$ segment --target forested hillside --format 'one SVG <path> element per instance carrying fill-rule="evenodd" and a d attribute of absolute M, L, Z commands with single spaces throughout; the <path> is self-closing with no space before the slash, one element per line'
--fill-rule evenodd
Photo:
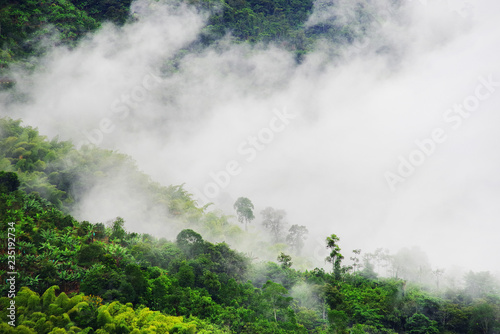
<path fill-rule="evenodd" d="M 201 11 L 209 14 L 207 25 L 196 44 L 208 45 L 226 36 L 230 36 L 234 41 L 256 43 L 277 43 L 296 53 L 299 58 L 309 49 L 314 40 L 324 37 L 339 43 L 349 43 L 359 36 L 367 25 L 376 18 L 368 6 L 359 5 L 356 13 L 359 17 L 360 27 L 353 27 L 343 24 L 337 24 L 333 19 L 327 24 L 305 26 L 312 9 L 313 1 L 277 1 L 247 0 L 239 1 L 187 0 L 187 4 L 196 6 Z M 134 20 L 134 12 L 130 13 L 131 0 L 85 1 L 78 0 L 16 1 L 6 0 L 0 9 L 0 75 L 9 65 L 18 64 L 31 68 L 36 65 L 36 57 L 42 55 L 49 45 L 65 45 L 72 47 L 87 34 L 98 30 L 103 24 L 110 23 L 121 25 L 128 21 Z"/>
<path fill-rule="evenodd" d="M 497 277 L 486 271 L 460 274 L 445 282 L 442 269 L 420 266 L 410 261 L 413 249 L 397 255 L 382 252 L 366 253 L 360 249 L 349 251 L 342 248 L 342 235 L 324 235 L 319 246 L 327 255 L 315 269 L 304 250 L 308 229 L 303 225 L 284 226 L 286 211 L 269 207 L 257 213 L 250 198 L 241 197 L 234 203 L 233 212 L 223 212 L 212 204 L 200 205 L 182 185 L 162 185 L 144 173 L 129 155 L 91 145 L 76 146 L 71 142 L 41 135 L 36 127 L 24 125 L 22 120 L 9 118 L 0 113 L 0 280 L 0 333 L 110 333 L 238 333 L 259 334 L 292 333 L 384 334 L 398 333 L 421 334 L 447 333 L 468 334 L 500 334 L 500 287 Z M 300 63 L 314 45 L 324 39 L 332 43 L 331 53 L 368 33 L 369 23 L 378 19 L 369 1 L 356 3 L 354 11 L 356 27 L 333 16 L 318 23 L 309 21 L 314 6 L 312 0 L 178 0 L 175 4 L 193 6 L 206 17 L 206 25 L 196 40 L 186 49 L 199 51 L 223 41 L 239 44 L 279 46 L 294 55 L 294 61 Z M 137 19 L 131 0 L 63 0 L 25 1 L 5 0 L 0 6 L 0 93 L 17 102 L 29 97 L 17 95 L 13 73 L 20 68 L 25 75 L 44 69 L 43 56 L 53 45 L 72 49 L 89 35 L 108 25 L 123 26 Z M 113 197 L 139 195 L 141 200 L 136 209 L 137 225 L 155 221 L 161 233 L 154 235 L 130 230 L 122 217 L 109 221 L 91 222 L 73 217 L 86 216 L 79 204 L 90 190 L 105 186 L 110 178 L 134 194 L 113 193 Z M 323 4 L 325 9 L 342 5 L 341 0 Z M 247 228 L 257 224 L 263 233 Z M 183 49 L 177 56 L 181 57 L 189 51 Z M 396 9 L 401 1 L 392 1 Z"/>
<path fill-rule="evenodd" d="M 407 280 L 378 277 L 369 261 L 346 266 L 339 238 L 334 235 L 325 238 L 325 246 L 330 253 L 326 260 L 330 269 L 293 270 L 293 257 L 282 253 L 275 262 L 256 262 L 247 256 L 231 249 L 227 244 L 206 242 L 201 234 L 189 228 L 167 238 L 159 239 L 150 235 L 125 231 L 123 219 L 119 218 L 108 224 L 79 222 L 63 211 L 68 209 L 76 196 L 71 192 L 81 173 L 102 174 L 91 162 L 130 158 L 119 154 L 94 148 L 76 150 L 70 143 L 47 139 L 38 135 L 35 129 L 21 126 L 19 121 L 3 119 L 1 149 L 2 157 L 0 208 L 2 239 L 2 264 L 13 258 L 7 243 L 9 231 L 16 236 L 15 248 L 17 328 L 2 322 L 2 332 L 12 333 L 235 333 L 494 333 L 499 327 L 500 301 L 497 284 L 488 273 L 469 273 L 465 288 L 431 291 Z M 145 178 L 141 181 L 154 188 L 154 193 L 164 201 L 173 216 L 196 212 L 181 223 L 191 227 L 196 220 L 201 227 L 213 214 L 198 208 L 189 195 L 179 187 L 162 188 Z M 2 320 L 7 320 L 10 284 L 2 284 Z M 69 169 L 63 162 L 70 157 L 79 157 Z M 2 281 L 8 283 L 9 271 L 6 267 L 1 273 Z"/>

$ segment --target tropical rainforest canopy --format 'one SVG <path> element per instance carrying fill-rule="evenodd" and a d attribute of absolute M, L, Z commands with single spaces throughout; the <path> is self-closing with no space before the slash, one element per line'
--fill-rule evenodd
<path fill-rule="evenodd" d="M 241 197 L 234 204 L 235 224 L 232 217 L 198 204 L 182 185 L 162 186 L 140 171 L 130 156 L 90 145 L 75 147 L 73 143 L 40 135 L 36 128 L 23 125 L 22 121 L 5 117 L 0 119 L 0 190 L 1 276 L 0 301 L 1 333 L 268 333 L 422 333 L 500 333 L 500 292 L 498 282 L 489 272 L 469 272 L 463 277 L 465 285 L 440 285 L 441 270 L 425 272 L 398 261 L 395 256 L 381 252 L 364 254 L 361 250 L 348 251 L 342 250 L 342 235 L 324 236 L 324 248 L 328 254 L 324 268 L 297 268 L 294 263 L 308 263 L 300 256 L 309 230 L 302 224 L 284 228 L 285 211 L 269 207 L 256 213 L 250 198 Z M 9 68 L 20 67 L 32 70 L 40 66 L 37 59 L 44 54 L 47 41 L 73 48 L 82 38 L 107 24 L 125 25 L 135 19 L 130 10 L 131 1 L 107 0 L 74 0 L 18 1 L 6 0 L 0 6 L 0 77 L 8 75 Z M 199 39 L 188 47 L 196 50 L 228 36 L 236 43 L 280 43 L 299 61 L 315 41 L 326 37 L 339 44 L 352 42 L 364 30 L 335 23 L 304 26 L 313 6 L 312 1 L 286 0 L 185 0 L 208 14 L 208 23 Z M 127 182 L 145 196 L 147 203 L 164 208 L 166 218 L 177 233 L 162 238 L 126 230 L 124 220 L 118 216 L 114 221 L 94 223 L 76 220 L 71 214 L 82 193 L 96 185 L 116 171 L 117 166 L 127 170 Z M 271 236 L 269 243 L 260 244 L 274 257 L 274 261 L 257 261 L 251 254 L 237 251 L 230 244 L 206 241 L 230 236 L 236 240 L 251 237 L 246 226 L 261 223 Z M 9 251 L 9 235 L 15 233 L 15 299 L 9 297 L 11 271 L 6 266 L 14 255 Z M 356 11 L 362 26 L 373 18 L 367 8 L 360 5 Z M 0 84 L 4 93 L 16 84 L 6 77 Z M 15 300 L 16 314 L 13 324 L 8 317 L 11 300 Z M 385 262 L 388 275 L 382 276 L 376 268 Z M 432 278 L 424 285 L 424 275 Z"/>

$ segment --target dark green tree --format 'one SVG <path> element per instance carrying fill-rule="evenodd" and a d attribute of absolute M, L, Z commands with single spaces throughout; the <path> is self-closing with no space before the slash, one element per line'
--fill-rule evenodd
<path fill-rule="evenodd" d="M 330 254 L 325 260 L 333 265 L 333 270 L 334 276 L 336 280 L 340 280 L 342 271 L 341 263 L 344 258 L 340 252 L 341 250 L 338 244 L 339 238 L 334 234 L 330 235 L 332 236 L 327 237 L 326 241 L 327 245 L 327 249 L 330 249 Z"/>
<path fill-rule="evenodd" d="M 416 313 L 410 317 L 407 321 L 406 326 L 408 333 L 413 334 L 435 334 L 439 333 L 437 326 L 437 322 L 429 319 L 428 317 L 421 313 Z"/>
<path fill-rule="evenodd" d="M 103 246 L 98 243 L 90 243 L 92 244 L 82 246 L 77 254 L 77 262 L 79 266 L 85 267 L 89 267 L 98 262 L 102 261 L 104 258 L 105 251 Z"/>
<path fill-rule="evenodd" d="M 344 311 L 340 310 L 330 310 L 328 313 L 328 319 L 330 323 L 330 327 L 334 330 L 335 333 L 342 334 L 348 334 L 347 327 L 349 320 L 348 316 Z"/>
<path fill-rule="evenodd" d="M 262 295 L 264 299 L 269 305 L 272 311 L 273 315 L 275 321 L 277 321 L 277 312 L 282 309 L 286 309 L 291 302 L 292 298 L 290 297 L 285 297 L 288 293 L 287 289 L 280 284 L 271 281 L 267 281 L 264 285 L 262 289 L 263 291 Z"/>
<path fill-rule="evenodd" d="M 0 193 L 9 193 L 15 191 L 19 188 L 20 184 L 20 182 L 16 173 L 0 171 Z"/>
<path fill-rule="evenodd" d="M 488 334 L 492 333 L 496 333 L 495 328 L 499 329 L 500 323 L 500 307 L 491 302 L 484 300 L 480 300 L 472 307 L 472 311 L 470 323 L 470 328 L 471 332 L 478 333 Z"/>
<path fill-rule="evenodd" d="M 177 236 L 176 241 L 179 248 L 189 257 L 193 257 L 202 252 L 204 243 L 204 241 L 201 235 L 191 229 L 185 229 L 180 232 Z"/>
<path fill-rule="evenodd" d="M 111 240 L 116 239 L 121 241 L 125 238 L 126 234 L 124 227 L 125 222 L 123 218 L 119 217 L 117 217 L 115 221 L 112 224 L 111 230 L 111 234 L 110 238 L 113 239 Z"/>
<path fill-rule="evenodd" d="M 179 285 L 183 287 L 193 287 L 195 282 L 195 276 L 193 268 L 190 266 L 185 262 L 184 262 L 179 269 L 179 271 L 177 274 L 177 278 L 179 282 Z"/>
<path fill-rule="evenodd" d="M 292 260 L 291 256 L 281 252 L 277 259 L 281 264 L 281 266 L 283 269 L 287 269 L 291 267 L 293 263 L 292 263 L 291 259 Z"/>

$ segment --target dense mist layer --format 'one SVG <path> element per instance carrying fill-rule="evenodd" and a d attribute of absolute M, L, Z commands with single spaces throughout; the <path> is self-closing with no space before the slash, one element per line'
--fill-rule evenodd
<path fill-rule="evenodd" d="M 432 264 L 443 267 L 454 264 L 471 269 L 497 271 L 494 255 L 500 253 L 498 218 L 500 214 L 500 152 L 497 147 L 500 97 L 500 24 L 495 16 L 500 6 L 496 1 L 403 1 L 399 9 L 382 1 L 370 2 L 374 16 L 369 27 L 354 20 L 352 1 L 317 1 L 308 25 L 336 18 L 347 26 L 366 31 L 365 37 L 344 46 L 324 39 L 300 63 L 280 45 L 252 46 L 231 43 L 229 38 L 203 50 L 188 48 L 203 28 L 206 16 L 191 8 L 145 1 L 134 2 L 133 9 L 136 21 L 121 28 L 108 25 L 74 49 L 52 48 L 34 75 L 15 72 L 18 92 L 27 94 L 28 102 L 16 102 L 4 92 L 2 96 L 4 113 L 39 128 L 43 134 L 114 149 L 131 155 L 145 172 L 164 185 L 186 183 L 186 189 L 195 194 L 201 204 L 210 202 L 232 215 L 232 205 L 239 196 L 251 198 L 258 212 L 268 206 L 286 210 L 289 224 L 306 225 L 310 232 L 308 251 L 320 265 L 324 257 L 324 238 L 331 233 L 337 234 L 346 253 L 358 247 L 369 252 L 379 247 L 395 250 L 416 245 L 427 253 Z M 139 221 L 137 196 L 113 196 L 127 192 L 122 183 L 112 181 L 87 193 L 75 215 L 80 219 L 102 222 L 122 215 L 131 230 L 152 233 L 157 225 Z M 253 225 L 260 225 L 259 214 Z"/>

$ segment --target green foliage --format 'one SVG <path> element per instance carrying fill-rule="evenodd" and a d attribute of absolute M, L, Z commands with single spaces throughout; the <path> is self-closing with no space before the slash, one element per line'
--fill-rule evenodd
<path fill-rule="evenodd" d="M 344 311 L 338 310 L 330 310 L 328 313 L 328 319 L 331 325 L 331 328 L 337 333 L 347 333 L 348 322 L 349 320 L 347 315 Z"/>
<path fill-rule="evenodd" d="M 94 18 L 97 22 L 110 21 L 119 25 L 123 24 L 126 22 L 129 15 L 129 10 L 132 0 L 109 0 L 105 1 L 93 0 L 72 0 L 71 2 L 78 8 L 86 12 L 90 17 Z"/>
<path fill-rule="evenodd" d="M 100 23 L 88 16 L 87 13 L 75 7 L 73 3 L 68 0 L 49 0 L 41 2 L 32 0 L 20 1 L 15 1 L 7 0 L 5 4 L 0 8 L 0 24 L 1 28 L 0 41 L 4 51 L 0 57 L 0 68 L 6 66 L 12 61 L 38 54 L 41 40 L 46 39 L 52 40 L 52 42 L 66 43 L 72 45 L 85 34 L 98 28 Z"/>
<path fill-rule="evenodd" d="M 407 324 L 408 333 L 413 334 L 436 334 L 440 332 L 436 326 L 436 322 L 430 320 L 424 315 L 420 313 L 416 313 L 408 319 Z"/>
<path fill-rule="evenodd" d="M 471 312 L 470 327 L 474 332 L 483 333 L 495 333 L 500 327 L 500 298 L 496 297 L 489 301 L 485 300 L 480 300 L 476 301 L 472 307 Z"/>
<path fill-rule="evenodd" d="M 287 269 L 291 267 L 293 263 L 290 261 L 292 260 L 291 256 L 284 254 L 286 253 L 281 252 L 277 259 L 278 262 L 280 262 L 283 269 Z"/>
<path fill-rule="evenodd" d="M 228 36 L 236 43 L 248 43 L 277 44 L 295 54 L 298 61 L 311 50 L 318 39 L 326 39 L 334 42 L 336 47 L 352 42 L 363 37 L 370 28 L 370 24 L 379 20 L 375 6 L 371 6 L 367 3 L 359 3 L 354 9 L 352 22 L 346 22 L 334 16 L 315 25 L 306 27 L 306 23 L 313 10 L 313 0 L 286 0 L 179 0 L 178 4 L 187 4 L 208 15 L 208 21 L 195 44 L 195 50 L 211 45 Z M 48 45 L 64 45 L 73 47 L 87 34 L 94 32 L 100 28 L 103 22 L 111 22 L 119 26 L 134 21 L 134 15 L 130 13 L 131 0 L 47 0 L 40 3 L 34 0 L 20 1 L 6 0 L 5 5 L 0 8 L 0 72 L 14 63 L 19 63 L 29 68 L 37 66 L 36 57 L 44 54 Z M 14 86 L 15 82 L 7 77 L 0 81 L 0 90 Z M 342 3 L 330 2 L 317 4 L 332 12 Z M 392 6 L 396 9 L 400 1 L 393 1 Z M 316 11 L 323 10 L 319 6 Z"/>
<path fill-rule="evenodd" d="M 271 281 L 267 281 L 264 285 L 262 289 L 263 293 L 262 294 L 264 300 L 268 303 L 268 307 L 272 310 L 273 318 L 274 316 L 274 321 L 278 321 L 278 311 L 286 309 L 291 302 L 292 298 L 287 296 L 288 292 L 287 289 L 280 284 Z"/>
<path fill-rule="evenodd" d="M 28 304 L 35 302 L 27 296 L 33 297 L 37 294 L 24 287 L 16 299 L 20 324 L 14 328 L 4 326 L 0 327 L 1 333 L 87 333 L 91 332 L 112 333 L 153 333 L 157 332 L 174 333 L 226 333 L 226 331 L 213 324 L 196 318 L 186 319 L 182 317 L 170 316 L 142 307 L 134 309 L 128 305 L 124 305 L 116 301 L 105 305 L 100 305 L 100 301 L 91 296 L 80 295 L 73 297 L 83 301 L 78 303 L 68 310 L 72 302 L 63 292 L 55 298 L 54 293 L 57 287 L 50 287 L 43 295 L 42 300 L 38 300 L 38 307 L 26 308 Z M 45 312 L 33 311 L 43 306 L 53 297 L 54 299 Z M 1 298 L 0 303 L 9 302 L 7 298 Z M 67 306 L 61 309 L 58 305 Z"/>
<path fill-rule="evenodd" d="M 205 42 L 211 42 L 229 33 L 238 41 L 259 42 L 269 43 L 273 41 L 286 44 L 290 50 L 303 51 L 307 46 L 303 25 L 306 21 L 312 9 L 312 1 L 302 1 L 294 0 L 290 1 L 242 0 L 231 0 L 223 2 L 195 1 L 196 4 L 207 9 L 212 13 L 205 34 L 202 36 Z M 217 7 L 221 11 L 216 11 Z"/>
<path fill-rule="evenodd" d="M 198 255 L 202 250 L 203 245 L 204 241 L 200 234 L 197 233 L 190 229 L 185 229 L 178 234 L 176 241 L 179 248 L 183 250 L 188 257 L 192 257 Z"/>
<path fill-rule="evenodd" d="M 326 260 L 326 261 L 331 263 L 333 266 L 334 275 L 336 280 L 340 280 L 341 276 L 342 269 L 341 267 L 341 263 L 344 258 L 340 251 L 341 250 L 338 244 L 339 238 L 334 234 L 330 235 L 332 236 L 327 237 L 326 241 L 328 250 L 330 248 L 330 253 Z"/>
<path fill-rule="evenodd" d="M 391 329 L 382 328 L 378 328 L 374 326 L 357 324 L 350 329 L 350 334 L 395 334 L 398 333 Z"/>
<path fill-rule="evenodd" d="M 80 249 L 77 254 L 77 262 L 79 266 L 85 267 L 89 267 L 93 264 L 101 262 L 104 260 L 105 250 L 102 244 L 96 242 L 87 245 L 83 245 Z"/>
<path fill-rule="evenodd" d="M 255 285 L 260 287 L 264 285 L 268 280 L 276 282 L 280 282 L 285 288 L 290 289 L 296 284 L 299 279 L 299 273 L 293 269 L 285 268 L 273 262 L 267 262 L 253 265 L 252 272 L 250 276 L 251 280 Z"/>
<path fill-rule="evenodd" d="M 193 268 L 185 263 L 179 268 L 178 274 L 177 272 L 177 277 L 179 281 L 179 285 L 183 287 L 193 287 L 194 285 L 195 280 L 195 276 Z"/>
<path fill-rule="evenodd" d="M 117 174 L 127 174 L 127 186 L 144 195 L 144 198 L 155 210 L 143 210 L 144 219 L 152 219 L 156 210 L 168 212 L 171 219 L 182 229 L 184 224 L 196 225 L 199 230 L 205 233 L 209 230 L 212 237 L 218 237 L 228 234 L 235 235 L 234 226 L 229 224 L 226 216 L 213 212 L 207 213 L 204 208 L 199 208 L 191 195 L 180 186 L 163 187 L 151 181 L 149 177 L 140 171 L 130 157 L 108 150 L 85 146 L 78 150 L 69 142 L 62 142 L 55 139 L 49 141 L 46 137 L 40 135 L 37 130 L 29 126 L 23 127 L 20 120 L 15 121 L 7 118 L 0 118 L 0 159 L 6 172 L 16 172 L 20 183 L 20 188 L 32 196 L 38 196 L 48 201 L 45 205 L 50 204 L 66 213 L 74 209 L 74 205 L 80 201 L 82 194 L 100 186 L 103 180 Z M 137 235 L 129 234 L 125 237 L 123 219 L 118 218 L 112 223 L 111 232 L 108 236 L 102 222 L 92 226 L 88 223 L 77 232 L 81 235 L 85 234 L 90 241 L 101 240 L 108 237 L 123 246 L 135 244 Z M 61 228 L 72 226 L 75 222 L 68 216 L 64 216 L 58 211 L 48 212 L 39 207 L 33 207 L 32 214 L 36 209 L 39 215 L 59 215 L 56 227 Z"/>
<path fill-rule="evenodd" d="M 251 222 L 251 221 L 255 219 L 255 217 L 253 213 L 254 206 L 252 202 L 247 198 L 243 197 L 239 197 L 236 201 L 233 206 L 237 213 L 238 221 L 245 224 L 245 230 L 247 230 L 247 224 Z"/>
<path fill-rule="evenodd" d="M 45 311 L 47 311 L 52 303 L 55 301 L 55 290 L 60 288 L 57 286 L 53 286 L 46 290 L 42 296 L 42 309 Z"/>
<path fill-rule="evenodd" d="M 124 219 L 120 217 L 119 217 L 112 223 L 110 239 L 117 239 L 118 242 L 125 238 L 126 234 L 124 227 L 124 223 L 125 223 Z"/>
<path fill-rule="evenodd" d="M 118 218 L 107 227 L 100 223 L 78 222 L 61 210 L 69 206 L 67 199 L 77 196 L 69 190 L 80 182 L 67 175 L 86 175 L 113 168 L 115 162 L 133 165 L 126 157 L 112 152 L 96 149 L 75 150 L 71 145 L 55 140 L 49 142 L 30 127 L 23 128 L 18 121 L 1 120 L 0 153 L 7 163 L 7 184 L 19 176 L 21 189 L 0 193 L 0 232 L 5 236 L 10 223 L 15 226 L 18 246 L 16 255 L 19 291 L 16 297 L 19 324 L 15 329 L 1 325 L 1 333 L 158 333 L 328 333 L 433 333 L 439 332 L 467 333 L 496 333 L 499 329 L 500 299 L 494 278 L 488 273 L 468 273 L 464 289 L 446 293 L 444 297 L 435 296 L 419 287 L 398 279 L 377 278 L 372 268 L 351 271 L 343 267 L 338 236 L 327 237 L 332 273 L 320 268 L 303 272 L 291 268 L 291 257 L 282 252 L 278 258 L 279 263 L 267 262 L 252 264 L 249 258 L 233 250 L 225 243 L 210 243 L 192 229 L 182 229 L 174 242 L 126 231 L 124 219 Z M 164 204 L 172 218 L 187 226 L 219 226 L 222 232 L 229 224 L 225 216 L 204 212 L 181 186 L 161 187 L 138 175 L 137 182 L 152 190 L 151 201 Z M 12 154 L 19 146 L 32 153 L 25 157 L 40 156 L 15 167 L 20 160 Z M 63 191 L 65 196 L 53 198 L 34 190 L 38 186 Z M 0 316 L 5 319 L 9 298 L 1 297 L 0 302 Z M 6 297 L 8 285 L 0 285 L 0 294 Z M 37 161 L 41 157 L 47 161 L 45 167 Z M 58 177 L 46 177 L 48 172 L 58 173 Z M 6 271 L 0 271 L 2 281 L 6 280 Z M 74 163 L 64 164 L 69 155 Z M 0 254 L 3 261 L 7 261 L 7 254 Z"/>
<path fill-rule="evenodd" d="M 18 178 L 16 173 L 0 171 L 0 193 L 9 193 L 15 191 L 19 188 L 20 184 L 20 182 Z"/>

